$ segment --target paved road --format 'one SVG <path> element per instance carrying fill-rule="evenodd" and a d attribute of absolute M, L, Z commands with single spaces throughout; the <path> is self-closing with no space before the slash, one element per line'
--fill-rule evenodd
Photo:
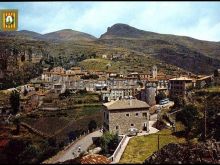
<path fill-rule="evenodd" d="M 153 120 L 149 121 L 149 132 L 143 131 L 141 132 L 143 133 L 138 133 L 137 136 L 141 136 L 146 135 L 157 133 L 159 130 L 153 127 L 153 124 L 157 121 L 151 121 Z"/>
<path fill-rule="evenodd" d="M 65 151 L 65 153 L 61 155 L 59 159 L 58 158 L 57 162 L 63 162 L 67 160 L 72 159 L 78 156 L 79 156 L 80 152 L 79 151 L 79 147 L 81 148 L 81 152 L 85 151 L 87 150 L 89 146 L 93 144 L 93 138 L 98 137 L 100 137 L 104 134 L 99 130 L 97 131 L 96 131 L 92 133 L 91 133 L 84 137 L 80 140 L 73 144 L 69 149 Z"/>
<path fill-rule="evenodd" d="M 80 152 L 78 152 L 80 146 L 82 152 L 87 150 L 89 146 L 93 144 L 93 138 L 100 137 L 104 134 L 98 130 L 99 131 L 95 131 L 87 135 L 81 139 L 80 139 L 77 141 L 72 143 L 68 148 L 58 152 L 55 156 L 52 157 L 47 160 L 44 161 L 43 164 L 56 164 L 56 163 L 65 161 L 70 159 L 74 159 L 75 157 L 79 156 Z"/>
<path fill-rule="evenodd" d="M 156 121 L 157 120 L 157 116 L 159 115 L 156 114 L 152 114 L 154 115 L 150 115 L 150 121 Z"/>

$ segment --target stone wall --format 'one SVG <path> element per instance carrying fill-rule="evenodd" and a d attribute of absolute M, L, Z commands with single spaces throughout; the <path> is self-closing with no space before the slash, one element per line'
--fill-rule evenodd
<path fill-rule="evenodd" d="M 109 125 L 109 131 L 115 133 L 118 131 L 119 134 L 124 134 L 128 133 L 128 129 L 131 128 L 136 128 L 139 130 L 143 130 L 144 126 L 144 123 L 146 123 L 147 129 L 148 132 L 149 128 L 149 110 L 147 109 L 127 109 L 125 110 L 112 110 L 108 111 L 106 110 L 104 111 L 105 113 L 106 114 L 104 119 L 105 123 Z M 147 116 L 143 116 L 143 112 L 147 114 Z M 107 115 L 109 115 L 109 119 L 107 119 Z M 116 126 L 118 126 L 118 130 L 117 131 Z M 128 114 L 129 114 L 129 116 L 125 116 Z M 133 126 L 131 125 L 132 123 L 133 125 Z M 137 114 L 139 115 L 136 115 Z"/>

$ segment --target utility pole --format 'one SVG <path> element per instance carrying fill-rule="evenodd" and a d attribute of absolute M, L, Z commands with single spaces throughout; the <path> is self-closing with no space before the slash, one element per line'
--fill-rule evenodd
<path fill-rule="evenodd" d="M 158 136 L 158 152 L 160 148 L 159 145 L 160 145 L 159 142 L 159 133 Z"/>
<path fill-rule="evenodd" d="M 207 107 L 207 101 L 206 96 L 204 101 L 205 101 L 204 115 L 204 139 L 206 142 L 206 131 L 207 127 L 206 124 L 207 110 L 206 111 Z"/>

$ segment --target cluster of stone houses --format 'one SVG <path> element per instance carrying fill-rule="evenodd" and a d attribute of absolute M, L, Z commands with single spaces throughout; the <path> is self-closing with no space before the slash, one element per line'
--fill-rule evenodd
<path fill-rule="evenodd" d="M 45 68 L 40 80 L 40 82 L 44 84 L 45 88 L 53 90 L 56 93 L 64 93 L 66 89 L 73 91 L 83 89 L 90 91 L 96 92 L 101 94 L 102 100 L 106 102 L 120 98 L 126 98 L 130 96 L 135 97 L 140 100 L 145 101 L 151 106 L 156 104 L 155 100 L 155 96 L 160 92 L 164 92 L 168 96 L 172 98 L 177 96 L 181 97 L 185 97 L 187 95 L 187 91 L 191 88 L 202 88 L 211 85 L 215 79 L 215 84 L 219 82 L 218 76 L 219 70 L 215 71 L 214 75 L 207 76 L 185 75 L 177 77 L 175 76 L 158 73 L 156 66 L 153 66 L 149 73 L 145 73 L 131 72 L 126 75 L 115 73 L 117 72 L 108 72 L 98 71 L 90 72 L 83 70 L 79 67 L 72 67 L 71 69 L 67 70 L 61 67 L 56 67 L 49 71 L 48 68 Z M 99 77 L 96 79 L 83 79 L 83 76 L 93 74 Z"/>
<path fill-rule="evenodd" d="M 58 94 L 65 92 L 66 89 L 73 91 L 83 89 L 94 92 L 99 93 L 104 103 L 103 118 L 104 118 L 103 127 L 105 131 L 108 130 L 120 134 L 125 134 L 130 129 L 135 128 L 139 130 L 149 130 L 149 108 L 156 104 L 155 96 L 162 91 L 170 98 L 180 97 L 184 98 L 192 88 L 202 88 L 214 84 L 219 84 L 220 70 L 216 70 L 213 75 L 205 76 L 188 75 L 176 77 L 163 74 L 158 74 L 156 66 L 154 66 L 150 73 L 145 74 L 136 72 L 131 72 L 125 75 L 109 72 L 90 72 L 84 71 L 79 67 L 74 67 L 69 70 L 59 67 L 54 68 L 49 71 L 46 67 L 40 79 L 34 79 L 30 87 L 22 87 L 30 90 L 26 96 L 22 96 L 21 101 L 21 109 L 27 111 L 31 111 L 39 105 L 46 93 L 42 90 L 51 91 Z M 96 79 L 83 79 L 82 77 L 90 74 L 95 74 L 99 77 Z M 32 89 L 37 87 L 37 88 L 41 89 L 37 91 Z"/>

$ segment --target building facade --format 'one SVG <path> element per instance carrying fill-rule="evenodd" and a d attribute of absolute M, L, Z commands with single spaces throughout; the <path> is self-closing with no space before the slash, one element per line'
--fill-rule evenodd
<path fill-rule="evenodd" d="M 140 131 L 144 130 L 149 131 L 149 110 L 150 106 L 145 102 L 135 99 L 123 99 L 119 100 L 113 101 L 104 104 L 103 115 L 104 120 L 103 121 L 103 129 L 104 131 L 108 131 L 114 133 L 118 133 L 119 135 L 123 134 L 127 134 L 131 128 L 135 128 L 139 130 Z"/>
<path fill-rule="evenodd" d="M 185 77 L 180 77 L 178 78 L 174 78 L 169 80 L 169 92 L 170 98 L 180 97 L 183 98 L 187 95 L 189 89 L 193 87 L 193 80 L 189 78 Z"/>

